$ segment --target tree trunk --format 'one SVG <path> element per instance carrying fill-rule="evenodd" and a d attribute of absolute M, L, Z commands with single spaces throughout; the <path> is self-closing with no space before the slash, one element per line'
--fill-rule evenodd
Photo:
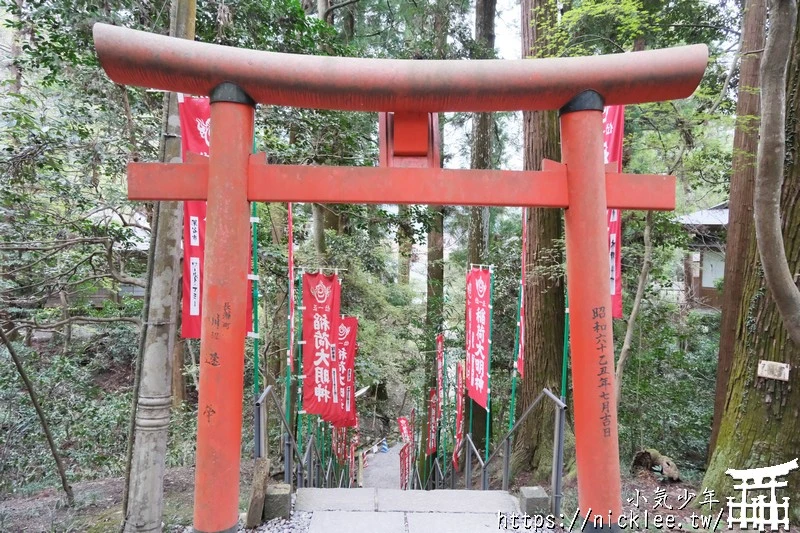
<path fill-rule="evenodd" d="M 186 385 L 183 372 L 185 348 L 185 340 L 181 339 L 177 339 L 174 344 L 172 351 L 172 409 L 179 409 L 186 398 Z"/>
<path fill-rule="evenodd" d="M 154 254 L 152 266 L 149 308 L 139 384 L 136 400 L 134 440 L 124 510 L 124 530 L 129 532 L 158 530 L 161 526 L 163 506 L 163 485 L 171 401 L 172 350 L 176 329 L 180 267 L 180 243 L 182 231 L 182 205 L 178 202 L 159 202 Z M 167 113 L 163 120 L 164 139 L 162 161 L 176 163 L 181 161 L 181 147 L 176 93 L 167 93 Z M 193 40 L 195 32 L 195 0 L 173 0 L 170 19 L 170 35 Z"/>
<path fill-rule="evenodd" d="M 752 241 L 746 257 L 752 267 L 746 273 L 742 300 L 740 304 L 732 366 L 725 399 L 726 408 L 722 417 L 716 445 L 702 485 L 716 491 L 716 498 L 724 502 L 726 496 L 741 496 L 733 490 L 734 481 L 724 471 L 729 468 L 739 469 L 772 466 L 796 459 L 800 446 L 800 387 L 792 386 L 800 361 L 800 348 L 790 339 L 771 292 L 767 291 L 765 281 L 761 275 L 756 243 Z M 800 268 L 800 196 L 800 161 L 795 157 L 787 160 L 780 204 L 783 237 L 790 271 L 795 272 Z M 797 92 L 800 85 L 800 39 L 795 32 L 786 86 L 791 95 L 787 104 L 786 134 L 790 141 L 787 147 L 790 154 L 797 154 L 800 149 L 800 99 Z M 756 377 L 759 360 L 776 361 L 792 365 L 789 382 Z M 780 489 L 779 498 L 788 497 L 796 501 L 800 498 L 800 486 L 790 475 L 788 487 Z M 789 523 L 800 522 L 800 507 L 789 505 Z M 778 24 L 771 22 L 770 30 Z"/>
<path fill-rule="evenodd" d="M 409 210 L 407 205 L 399 205 L 398 212 L 398 219 L 399 221 L 397 235 L 397 239 L 399 248 L 398 259 L 398 283 L 408 285 L 410 278 L 410 272 L 412 260 L 413 246 L 413 241 L 411 231 L 411 221 L 409 218 Z"/>
<path fill-rule="evenodd" d="M 427 409 L 429 388 L 436 386 L 435 358 L 434 353 L 436 348 L 435 334 L 443 328 L 444 304 L 444 220 L 446 213 L 446 206 L 428 206 L 431 220 L 427 237 L 427 270 L 426 275 L 427 283 L 424 358 L 425 364 L 424 375 L 423 398 L 418 406 L 417 415 L 422 436 L 421 443 L 422 449 L 417 458 L 417 463 L 421 477 L 423 475 L 427 457 L 425 453 L 425 437 L 428 428 Z M 447 38 L 450 34 L 450 17 L 453 7 L 447 0 L 436 0 L 433 14 L 434 40 L 434 59 L 445 59 L 447 55 Z M 443 137 L 444 120 L 439 121 L 439 138 L 441 144 Z M 441 158 L 437 165 L 442 166 Z"/>
<path fill-rule="evenodd" d="M 473 58 L 482 59 L 494 56 L 495 32 L 496 0 L 476 0 L 476 29 L 475 33 L 476 49 L 473 54 Z M 492 165 L 492 125 L 493 121 L 491 113 L 476 113 L 473 118 L 471 161 L 471 169 L 489 169 Z M 487 262 L 488 254 L 489 222 L 489 207 L 470 207 L 468 254 L 469 263 L 482 264 Z M 491 444 L 486 442 L 486 426 L 489 422 L 491 433 L 491 422 L 487 420 L 487 411 L 478 406 L 472 405 L 472 436 L 477 448 L 481 449 Z"/>
<path fill-rule="evenodd" d="M 424 353 L 425 367 L 424 371 L 425 377 L 423 392 L 423 398 L 418 413 L 420 417 L 423 434 L 422 445 L 424 450 L 420 455 L 420 472 L 423 476 L 423 465 L 426 456 L 424 452 L 428 425 L 427 413 L 428 397 L 428 390 L 436 385 L 435 352 L 436 348 L 435 335 L 442 330 L 443 323 L 444 277 L 444 250 L 443 246 L 444 214 L 445 207 L 441 206 L 429 206 L 431 219 L 427 239 L 427 277 L 426 320 Z"/>
<path fill-rule="evenodd" d="M 62 309 L 62 319 L 67 321 L 70 317 L 69 304 L 67 292 L 63 289 L 58 292 Z M 72 327 L 71 323 L 68 323 L 64 326 L 62 352 L 66 355 L 67 354 L 72 337 Z"/>
<path fill-rule="evenodd" d="M 732 174 L 730 179 L 729 220 L 727 228 L 726 257 L 724 272 L 724 288 L 722 298 L 722 312 L 713 424 L 709 448 L 709 459 L 714 449 L 724 408 L 728 381 L 730 374 L 739 317 L 739 310 L 747 271 L 752 265 L 752 261 L 746 261 L 746 255 L 755 237 L 753 218 L 753 202 L 755 171 L 755 157 L 758 140 L 759 112 L 760 105 L 759 90 L 759 72 L 761 53 L 747 53 L 740 58 L 740 75 L 733 146 Z M 766 22 L 766 0 L 746 0 L 742 25 L 742 52 L 753 52 L 763 48 Z"/>
<path fill-rule="evenodd" d="M 800 345 L 800 290 L 796 285 L 798 273 L 789 269 L 785 251 L 785 245 L 781 229 L 780 203 L 784 172 L 784 160 L 786 156 L 786 76 L 796 24 L 797 0 L 769 0 L 770 28 L 762 58 L 761 73 L 762 122 L 759 131 L 760 139 L 757 156 L 757 168 L 754 198 L 756 235 L 759 252 L 767 285 L 783 320 L 784 325 L 795 344 Z M 797 87 L 793 86 L 789 89 L 796 94 Z"/>
<path fill-rule="evenodd" d="M 270 307 L 274 310 L 269 319 L 268 328 L 268 335 L 264 352 L 264 366 L 271 375 L 275 382 L 280 384 L 280 390 L 282 392 L 286 367 L 287 334 L 288 300 L 288 293 L 287 278 L 283 278 L 272 293 L 273 299 Z M 288 221 L 288 211 L 284 204 L 270 204 L 269 209 L 271 241 L 276 248 L 281 248 L 285 245 L 286 225 Z"/>
<path fill-rule="evenodd" d="M 312 206 L 313 228 L 314 247 L 317 259 L 320 265 L 324 264 L 324 259 L 326 255 L 326 244 L 324 231 L 325 225 L 324 207 L 320 204 L 314 203 Z"/>
<path fill-rule="evenodd" d="M 181 326 L 181 314 L 176 307 L 175 318 L 176 322 L 175 329 L 175 333 L 172 350 L 172 375 L 171 379 L 172 399 L 172 409 L 179 409 L 186 399 L 186 379 L 184 374 L 185 358 L 185 349 L 188 339 L 182 339 L 178 332 Z M 181 270 L 178 274 L 179 278 L 177 287 L 178 297 L 177 302 L 180 302 L 182 295 Z"/>
<path fill-rule="evenodd" d="M 533 208 L 528 210 L 528 248 L 525 260 L 528 272 L 525 290 L 525 350 L 524 377 L 518 390 L 517 417 L 531 404 L 545 386 L 554 392 L 560 390 L 563 348 L 564 314 L 564 293 L 563 280 L 541 271 L 541 267 L 561 263 L 560 250 L 556 241 L 562 237 L 562 211 L 554 209 Z M 520 429 L 515 441 L 512 459 L 512 472 L 521 469 L 530 470 L 537 479 L 545 479 L 551 472 L 554 425 L 554 415 L 552 403 L 543 401 L 531 414 Z M 523 112 L 524 166 L 525 170 L 540 170 L 542 158 L 560 160 L 559 127 L 556 112 Z M 522 50 L 523 56 L 545 57 L 552 54 L 548 31 L 556 25 L 557 6 L 549 0 L 523 0 L 521 4 Z"/>

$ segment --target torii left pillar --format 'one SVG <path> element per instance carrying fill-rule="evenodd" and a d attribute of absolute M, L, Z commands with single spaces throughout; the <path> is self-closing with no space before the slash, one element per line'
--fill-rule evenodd
<path fill-rule="evenodd" d="M 202 303 L 202 317 L 194 512 L 194 529 L 196 533 L 225 533 L 238 531 L 238 519 L 245 336 L 247 328 L 246 322 L 248 258 L 250 235 L 247 179 L 254 129 L 254 101 L 242 90 L 232 83 L 223 83 L 214 89 L 210 96 L 212 124 L 208 165 L 208 181 L 205 267 Z"/>

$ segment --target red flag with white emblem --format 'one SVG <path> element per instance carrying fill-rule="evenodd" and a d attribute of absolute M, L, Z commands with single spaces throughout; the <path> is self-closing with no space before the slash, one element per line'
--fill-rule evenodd
<path fill-rule="evenodd" d="M 326 419 L 338 410 L 339 393 L 333 379 L 337 361 L 335 333 L 339 322 L 339 285 L 338 276 L 318 273 L 312 274 L 304 273 L 302 286 L 304 308 L 302 313 L 303 335 L 303 407 L 306 413 L 319 415 Z"/>
<path fill-rule="evenodd" d="M 472 268 L 467 276 L 466 327 L 466 357 L 467 381 L 466 385 L 469 396 L 478 404 L 486 410 L 488 402 L 490 333 L 491 329 L 490 294 L 491 273 L 488 269 L 478 268 Z"/>

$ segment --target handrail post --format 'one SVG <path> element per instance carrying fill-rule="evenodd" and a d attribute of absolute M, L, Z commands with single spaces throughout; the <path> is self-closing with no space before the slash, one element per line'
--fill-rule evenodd
<path fill-rule="evenodd" d="M 504 441 L 503 475 L 502 486 L 502 490 L 507 491 L 509 487 L 510 464 L 511 446 L 511 438 L 507 437 Z"/>
<path fill-rule="evenodd" d="M 255 403 L 254 422 L 254 432 L 256 436 L 254 450 L 254 456 L 256 460 L 262 457 L 262 445 L 263 437 L 261 425 L 261 414 L 262 406 L 257 402 Z"/>
<path fill-rule="evenodd" d="M 269 457 L 269 452 L 267 439 L 268 431 L 268 406 L 260 401 L 258 402 L 259 408 L 259 437 L 260 441 L 259 445 L 261 454 L 260 457 Z"/>
<path fill-rule="evenodd" d="M 304 466 L 302 460 L 300 460 L 297 465 L 297 488 L 301 488 L 305 486 L 304 481 Z"/>
<path fill-rule="evenodd" d="M 291 473 L 292 465 L 292 447 L 288 432 L 283 434 L 284 440 L 284 483 L 291 485 L 292 477 Z"/>
<path fill-rule="evenodd" d="M 564 432 L 565 414 L 565 407 L 556 405 L 555 412 L 555 425 L 553 467 L 552 478 L 551 483 L 552 487 L 552 512 L 554 516 L 559 516 L 561 507 L 562 493 L 563 463 Z M 562 405 L 564 400 L 562 397 Z"/>
<path fill-rule="evenodd" d="M 465 490 L 472 490 L 472 446 L 468 445 L 466 446 L 465 461 Z M 471 442 L 471 434 L 467 434 L 468 444 Z"/>
<path fill-rule="evenodd" d="M 488 490 L 488 465 L 483 465 L 481 469 L 481 490 Z"/>
<path fill-rule="evenodd" d="M 307 445 L 307 452 L 306 466 L 308 474 L 307 486 L 314 487 L 314 476 L 313 453 L 313 441 L 314 440 L 310 441 L 311 446 Z"/>

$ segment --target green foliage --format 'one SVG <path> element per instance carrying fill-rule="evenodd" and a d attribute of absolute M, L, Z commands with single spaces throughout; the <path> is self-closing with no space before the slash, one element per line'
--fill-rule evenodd
<path fill-rule="evenodd" d="M 138 342 L 138 330 L 128 326 L 114 326 L 87 333 L 71 343 L 69 352 L 62 353 L 57 339 L 36 341 L 33 348 L 15 344 L 27 373 L 33 383 L 71 482 L 123 475 L 125 450 L 132 397 L 132 366 Z M 0 494 L 29 491 L 59 485 L 59 478 L 32 403 L 6 350 L 1 348 L 0 356 Z M 194 410 L 182 410 L 173 413 L 167 464 L 186 464 L 193 462 Z"/>
<path fill-rule="evenodd" d="M 676 305 L 657 299 L 647 301 L 640 312 L 634 337 L 633 348 L 623 383 L 622 399 L 619 411 L 620 449 L 624 464 L 629 464 L 635 452 L 644 448 L 654 447 L 674 460 L 684 476 L 691 479 L 695 472 L 705 467 L 710 429 L 713 412 L 720 315 L 715 313 L 681 312 Z M 615 336 L 619 340 L 623 333 L 616 331 Z"/>
<path fill-rule="evenodd" d="M 158 158 L 162 95 L 114 85 L 100 72 L 91 42 L 91 25 L 98 21 L 149 31 L 168 32 L 169 2 L 33 1 L 0 0 L 0 9 L 10 14 L 7 25 L 20 33 L 20 53 L 13 59 L 20 76 L 6 81 L 0 101 L 0 307 L 13 324 L 52 323 L 66 315 L 99 318 L 140 316 L 141 300 L 124 297 L 97 302 L 98 290 L 120 291 L 126 277 L 145 278 L 147 230 L 152 207 L 126 201 L 124 177 L 127 161 Z M 705 206 L 727 193 L 731 161 L 730 143 L 736 72 L 728 79 L 730 42 L 738 26 L 739 10 L 725 2 L 628 0 L 571 2 L 555 28 L 548 28 L 549 55 L 566 56 L 616 52 L 700 42 L 710 45 L 713 59 L 695 97 L 679 102 L 628 106 L 626 112 L 625 171 L 641 173 L 675 173 L 679 179 L 679 206 L 683 211 Z M 718 317 L 682 312 L 672 302 L 686 235 L 670 213 L 654 216 L 654 263 L 625 380 L 620 418 L 622 454 L 627 458 L 640 446 L 655 446 L 689 469 L 703 467 L 711 411 Z M 383 206 L 343 205 L 325 206 L 340 222 L 326 233 L 327 257 L 318 259 L 311 243 L 311 206 L 294 206 L 297 265 L 339 267 L 343 283 L 342 313 L 360 317 L 358 386 L 401 383 L 420 407 L 432 333 L 425 323 L 425 287 L 414 279 L 409 287 L 396 284 L 397 268 L 392 249 L 399 227 L 408 231 L 414 244 L 423 244 L 430 221 L 426 206 L 410 206 L 404 218 Z M 425 3 L 365 0 L 335 11 L 333 25 L 308 15 L 316 6 L 293 0 L 214 0 L 197 5 L 197 40 L 284 53 L 371 57 L 456 59 L 493 55 L 475 45 L 471 27 L 471 3 L 462 0 Z M 61 327 L 51 343 L 19 348 L 38 391 L 73 480 L 122 474 L 138 330 L 124 325 L 81 329 L 64 351 Z M 256 115 L 256 148 L 266 152 L 271 163 L 366 166 L 377 164 L 377 122 L 375 114 L 260 106 Z M 520 271 L 520 210 L 491 208 L 488 262 L 495 265 L 492 363 L 494 428 L 505 428 L 510 390 Z M 11 364 L 0 364 L 0 493 L 57 484 L 35 415 Z M 448 249 L 444 294 L 446 346 L 453 361 L 462 356 L 464 343 L 464 273 L 467 267 L 467 210 L 450 207 L 446 222 Z M 258 205 L 260 290 L 271 314 L 277 304 L 269 298 L 285 288 L 287 275 L 285 235 L 265 222 L 286 218 L 283 205 Z M 187 403 L 173 412 L 167 466 L 192 464 L 197 411 L 192 390 Z M 630 306 L 642 262 L 644 215 L 624 213 L 623 262 L 625 303 Z M 497 115 L 493 161 L 498 168 L 509 161 L 511 115 Z M 559 241 L 537 268 L 552 278 L 564 276 L 563 243 Z M 446 117 L 453 131 L 470 129 L 466 113 Z M 461 154 L 448 138 L 443 159 L 468 155 L 468 135 Z M 248 354 L 245 371 L 246 399 L 253 381 L 253 359 Z M 243 454 L 251 453 L 250 416 L 245 416 Z M 272 426 L 272 442 L 278 439 L 279 428 Z M 622 344 L 621 322 L 614 337 Z M 67 294 L 65 310 L 58 297 Z"/>

